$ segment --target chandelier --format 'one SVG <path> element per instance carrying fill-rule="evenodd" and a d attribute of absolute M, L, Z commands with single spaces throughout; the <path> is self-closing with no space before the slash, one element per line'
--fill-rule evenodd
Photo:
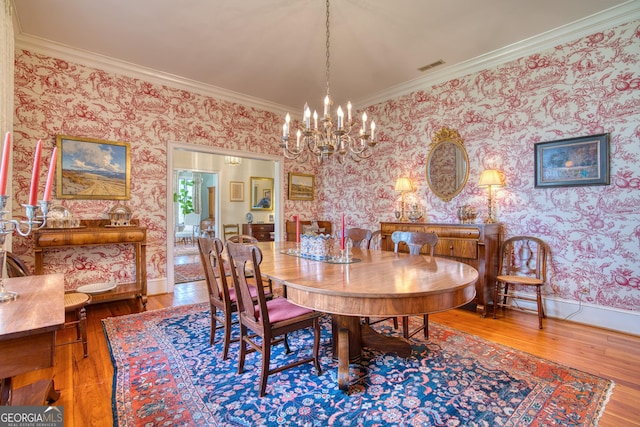
<path fill-rule="evenodd" d="M 375 124 L 373 120 L 367 126 L 367 115 L 365 111 L 362 115 L 360 124 L 352 119 L 352 105 L 348 101 L 346 119 L 341 105 L 337 108 L 335 126 L 330 111 L 332 104 L 329 85 L 330 75 L 330 25 L 329 0 L 326 0 L 326 95 L 324 99 L 324 107 L 323 114 L 320 118 L 315 110 L 312 115 L 309 106 L 305 103 L 303 114 L 302 127 L 295 132 L 295 141 L 290 141 L 291 121 L 291 116 L 287 113 L 283 127 L 282 141 L 280 145 L 283 149 L 284 156 L 289 159 L 295 159 L 301 162 L 307 161 L 310 153 L 316 156 L 320 163 L 334 154 L 338 154 L 338 160 L 341 164 L 348 153 L 356 162 L 370 157 L 377 142 L 375 138 Z M 313 116 L 313 124 L 311 120 Z"/>
<path fill-rule="evenodd" d="M 232 156 L 225 156 L 225 164 L 232 166 L 235 166 L 241 164 L 241 158 Z"/>

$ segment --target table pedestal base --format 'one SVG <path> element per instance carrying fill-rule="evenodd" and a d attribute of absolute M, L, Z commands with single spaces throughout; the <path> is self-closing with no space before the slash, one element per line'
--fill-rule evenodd
<path fill-rule="evenodd" d="M 334 355 L 337 355 L 338 361 L 338 384 L 340 389 L 344 391 L 348 389 L 349 383 L 349 364 L 358 362 L 362 356 L 362 347 L 366 347 L 387 353 L 395 352 L 399 357 L 409 357 L 412 352 L 410 343 L 402 338 L 382 335 L 375 331 L 367 324 L 362 324 L 359 316 L 346 316 L 333 314 L 332 317 L 332 343 Z"/>

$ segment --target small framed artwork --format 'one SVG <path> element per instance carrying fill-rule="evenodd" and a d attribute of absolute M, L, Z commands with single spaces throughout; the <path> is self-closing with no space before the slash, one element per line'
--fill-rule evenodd
<path fill-rule="evenodd" d="M 539 143 L 535 143 L 535 187 L 555 187 L 578 186 L 610 185 L 609 156 L 609 133 Z"/>
<path fill-rule="evenodd" d="M 244 202 L 244 182 L 232 181 L 230 181 L 230 202 Z"/>
<path fill-rule="evenodd" d="M 125 200 L 130 199 L 130 182 L 131 176 L 130 147 L 128 143 L 106 141 L 96 139 L 57 135 L 56 140 L 58 157 L 57 162 L 59 166 L 56 171 L 57 198 L 64 199 L 102 199 Z"/>
<path fill-rule="evenodd" d="M 314 200 L 314 175 L 290 172 L 288 176 L 288 194 L 289 200 L 307 200 L 309 201 Z"/>

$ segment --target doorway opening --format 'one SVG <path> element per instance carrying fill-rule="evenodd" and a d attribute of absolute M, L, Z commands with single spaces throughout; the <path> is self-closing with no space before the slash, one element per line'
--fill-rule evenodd
<path fill-rule="evenodd" d="M 264 176 L 272 178 L 274 183 L 272 198 L 273 202 L 273 210 L 269 212 L 260 212 L 255 215 L 265 215 L 265 221 L 274 222 L 275 240 L 282 240 L 282 211 L 284 199 L 282 192 L 284 171 L 283 158 L 279 156 L 234 151 L 210 147 L 196 147 L 192 145 L 169 143 L 168 150 L 168 169 L 175 172 L 169 175 L 167 181 L 167 269 L 166 292 L 174 292 L 177 262 L 189 262 L 199 259 L 195 237 L 191 239 L 194 243 L 195 254 L 176 261 L 176 255 L 181 256 L 184 248 L 179 236 L 188 235 L 188 221 L 196 222 L 188 206 L 183 211 L 180 199 L 181 194 L 191 197 L 190 201 L 195 214 L 199 212 L 199 232 L 206 231 L 206 235 L 220 237 L 222 223 L 236 223 L 242 225 L 250 216 L 251 210 L 249 194 L 239 197 L 235 190 L 245 188 L 249 192 L 251 176 Z M 234 158 L 234 162 L 226 161 L 230 156 Z M 181 193 L 181 189 L 187 190 Z"/>

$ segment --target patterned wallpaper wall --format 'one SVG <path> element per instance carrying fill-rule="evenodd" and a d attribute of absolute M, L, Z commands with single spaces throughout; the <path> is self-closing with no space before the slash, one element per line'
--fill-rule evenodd
<path fill-rule="evenodd" d="M 487 215 L 487 191 L 476 186 L 483 169 L 499 169 L 506 176 L 506 186 L 494 192 L 498 220 L 504 223 L 506 237 L 519 234 L 536 235 L 548 242 L 552 248 L 551 286 L 544 289 L 544 293 L 560 298 L 629 310 L 640 310 L 640 22 L 636 21 L 498 67 L 457 79 L 371 107 L 366 112 L 375 119 L 382 139 L 377 156 L 369 162 L 350 163 L 343 167 L 333 164 L 321 170 L 325 188 L 318 207 L 336 222 L 339 212 L 346 212 L 348 225 L 379 228 L 379 222 L 395 220 L 393 213 L 399 206 L 401 196 L 394 191 L 395 179 L 400 176 L 410 176 L 418 190 L 407 197 L 408 203 L 419 202 L 431 222 L 457 222 L 456 207 L 467 204 L 474 206 L 481 221 Z M 534 143 L 596 134 L 611 133 L 611 186 L 534 189 Z M 465 189 L 450 202 L 442 202 L 430 192 L 426 180 L 425 167 L 430 139 L 443 126 L 458 129 L 470 157 L 470 177 Z"/>
<path fill-rule="evenodd" d="M 481 219 L 486 215 L 486 190 L 477 188 L 477 181 L 484 168 L 498 168 L 506 175 L 506 187 L 495 193 L 498 219 L 505 224 L 506 235 L 533 234 L 548 241 L 553 251 L 551 285 L 545 292 L 561 298 L 634 311 L 640 307 L 640 83 L 640 23 L 636 21 L 525 58 L 369 107 L 366 113 L 375 119 L 381 141 L 374 159 L 340 165 L 331 160 L 322 166 L 285 162 L 285 172 L 316 173 L 316 202 L 287 201 L 283 210 L 286 220 L 299 213 L 303 218 L 319 218 L 337 222 L 344 211 L 349 226 L 379 227 L 379 221 L 391 220 L 401 197 L 393 190 L 397 176 L 410 176 L 417 188 L 407 201 L 421 203 L 429 221 L 456 222 L 456 207 L 465 203 L 475 206 Z M 59 133 L 132 143 L 132 199 L 127 203 L 149 230 L 147 268 L 150 280 L 166 276 L 166 205 L 167 142 L 175 142 L 273 154 L 277 154 L 282 119 L 272 113 L 75 64 L 26 51 L 17 51 L 15 73 L 16 111 L 14 129 L 14 198 L 26 194 L 30 171 L 31 154 L 39 137 L 46 142 L 43 156 L 48 157 Z M 611 186 L 535 189 L 533 185 L 533 143 L 604 132 L 611 132 Z M 450 202 L 444 203 L 429 193 L 424 172 L 431 135 L 444 125 L 459 130 L 470 157 L 470 178 L 465 190 Z M 66 269 L 69 281 L 76 285 L 99 281 L 117 273 L 123 282 L 131 273 L 124 267 L 130 254 L 123 246 L 116 255 L 98 250 L 52 252 L 48 259 L 56 269 Z M 82 218 L 101 217 L 115 201 L 57 200 Z M 32 247 L 31 239 L 14 239 L 14 250 L 31 261 Z M 108 267 L 99 261 L 109 257 Z"/>

